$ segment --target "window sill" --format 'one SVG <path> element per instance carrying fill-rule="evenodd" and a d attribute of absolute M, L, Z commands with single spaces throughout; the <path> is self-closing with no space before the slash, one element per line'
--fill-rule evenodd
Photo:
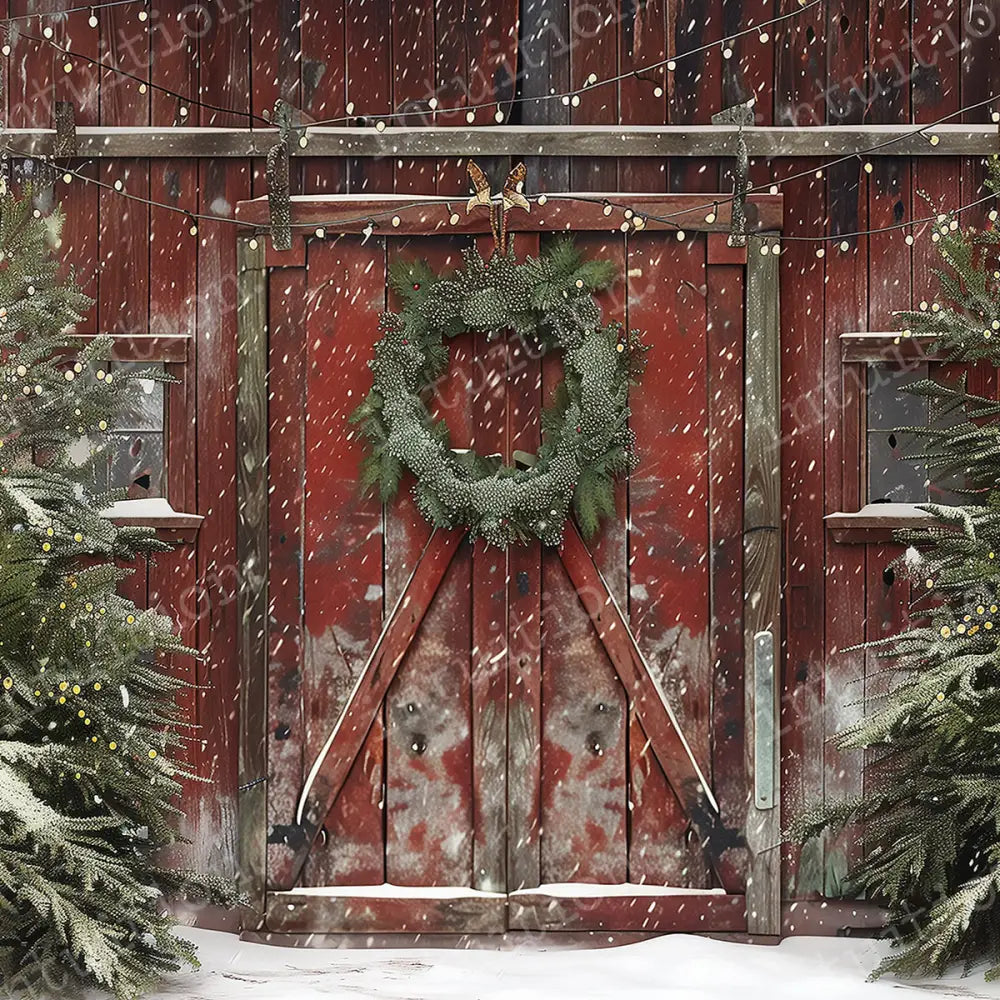
<path fill-rule="evenodd" d="M 849 332 L 841 334 L 842 361 L 846 362 L 885 363 L 887 362 L 901 364 L 908 362 L 934 360 L 936 356 L 929 348 L 934 339 L 923 335 L 905 338 L 898 332 Z"/>
<path fill-rule="evenodd" d="M 824 518 L 827 528 L 836 542 L 851 544 L 884 543 L 895 541 L 894 534 L 897 530 L 927 527 L 939 522 L 932 515 L 921 509 L 919 505 L 907 503 L 876 503 L 866 505 L 857 511 L 831 513 Z"/>
<path fill-rule="evenodd" d="M 118 501 L 101 513 L 118 526 L 138 526 L 155 528 L 158 538 L 164 541 L 178 543 L 195 541 L 201 524 L 204 519 L 201 515 L 174 511 L 165 498 L 146 498 L 142 499 Z"/>

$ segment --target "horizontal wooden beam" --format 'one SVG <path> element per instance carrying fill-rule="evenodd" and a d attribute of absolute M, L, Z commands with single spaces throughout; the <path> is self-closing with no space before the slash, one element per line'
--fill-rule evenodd
<path fill-rule="evenodd" d="M 390 886 L 370 886 L 267 893 L 266 928 L 270 932 L 347 933 L 409 933 L 430 934 L 453 933 L 502 933 L 506 928 L 507 897 L 501 894 L 433 887 L 400 889 Z"/>
<path fill-rule="evenodd" d="M 636 215 L 664 217 L 668 222 L 646 221 L 645 229 L 671 232 L 684 231 L 729 232 L 731 206 L 725 194 L 607 194 L 584 192 L 577 197 L 571 193 L 549 196 L 544 204 L 533 203 L 529 214 L 515 209 L 506 215 L 510 232 L 617 232 L 625 220 L 621 208 L 606 215 L 601 200 L 606 197 L 618 205 L 628 205 Z M 329 234 L 364 232 L 371 216 L 377 216 L 376 235 L 428 235 L 439 233 L 474 235 L 490 233 L 489 213 L 482 208 L 466 213 L 464 194 L 454 199 L 390 194 L 376 196 L 335 194 L 327 196 L 304 195 L 291 198 L 292 227 L 321 227 Z M 772 232 L 782 228 L 783 195 L 751 195 L 746 204 L 747 230 Z M 250 228 L 267 229 L 270 217 L 267 197 L 237 203 L 236 218 Z M 395 203 L 399 205 L 398 215 L 390 216 Z"/>
<path fill-rule="evenodd" d="M 635 886 L 632 893 L 627 886 L 607 886 L 607 894 L 602 893 L 599 886 L 588 886 L 586 893 L 565 895 L 547 893 L 544 888 L 512 893 L 509 898 L 508 926 L 513 930 L 538 931 L 652 931 L 662 933 L 685 932 L 738 932 L 746 930 L 746 896 L 721 893 L 663 889 L 662 893 L 649 893 L 644 886 Z"/>
<path fill-rule="evenodd" d="M 849 362 L 887 363 L 903 365 L 909 363 L 935 359 L 935 354 L 928 349 L 934 338 L 922 335 L 905 337 L 897 330 L 896 332 L 847 332 L 840 335 L 842 350 L 842 361 Z"/>
<path fill-rule="evenodd" d="M 596 126 L 592 125 L 529 126 L 498 125 L 463 127 L 388 127 L 381 132 L 372 127 L 304 127 L 298 131 L 307 141 L 292 143 L 291 155 L 298 157 L 431 157 L 504 156 L 727 157 L 735 155 L 737 128 L 729 125 Z M 794 127 L 750 127 L 744 131 L 750 157 L 834 157 L 857 154 L 879 145 L 871 156 L 981 156 L 1000 151 L 1000 134 L 993 124 L 945 124 L 915 135 L 913 124 Z M 76 158 L 155 157 L 262 157 L 278 138 L 276 129 L 189 127 L 112 127 L 84 126 L 76 128 Z M 54 156 L 55 129 L 5 129 L 11 155 Z"/>

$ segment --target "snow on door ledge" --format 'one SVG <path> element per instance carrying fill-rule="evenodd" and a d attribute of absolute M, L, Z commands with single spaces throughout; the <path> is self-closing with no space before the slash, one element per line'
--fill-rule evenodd
<path fill-rule="evenodd" d="M 356 886 L 313 886 L 268 893 L 276 897 L 298 896 L 370 898 L 450 899 L 470 898 L 503 899 L 509 894 L 483 891 L 461 886 L 402 886 L 389 883 L 376 885 Z M 698 889 L 645 884 L 559 883 L 547 883 L 536 887 L 516 890 L 510 893 L 510 897 L 547 896 L 563 898 L 585 898 L 647 896 L 652 897 L 726 895 L 723 888 Z"/>

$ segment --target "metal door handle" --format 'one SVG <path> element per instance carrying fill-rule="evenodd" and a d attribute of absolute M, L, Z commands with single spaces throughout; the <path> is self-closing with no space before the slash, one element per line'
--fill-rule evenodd
<path fill-rule="evenodd" d="M 772 809 L 775 804 L 775 695 L 776 687 L 774 637 L 771 631 L 762 631 L 755 634 L 753 645 L 754 725 L 754 788 L 755 806 L 759 809 Z"/>

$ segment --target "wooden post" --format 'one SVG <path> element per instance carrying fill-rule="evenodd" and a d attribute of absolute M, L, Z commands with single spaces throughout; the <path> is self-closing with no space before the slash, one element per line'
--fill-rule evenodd
<path fill-rule="evenodd" d="M 750 934 L 780 935 L 781 926 L 780 735 L 780 562 L 781 558 L 779 260 L 770 250 L 777 242 L 776 234 L 751 238 L 748 252 L 745 361 L 744 566 L 744 634 L 747 773 L 751 780 L 746 824 L 749 864 L 747 883 L 747 929 Z"/>
<path fill-rule="evenodd" d="M 237 537 L 240 692 L 239 800 L 238 821 L 239 843 L 239 885 L 249 899 L 243 921 L 244 929 L 261 929 L 265 915 L 267 766 L 267 619 L 268 509 L 266 463 L 267 447 L 267 286 L 263 241 L 240 237 L 237 247 L 237 322 L 238 326 L 237 435 Z"/>

